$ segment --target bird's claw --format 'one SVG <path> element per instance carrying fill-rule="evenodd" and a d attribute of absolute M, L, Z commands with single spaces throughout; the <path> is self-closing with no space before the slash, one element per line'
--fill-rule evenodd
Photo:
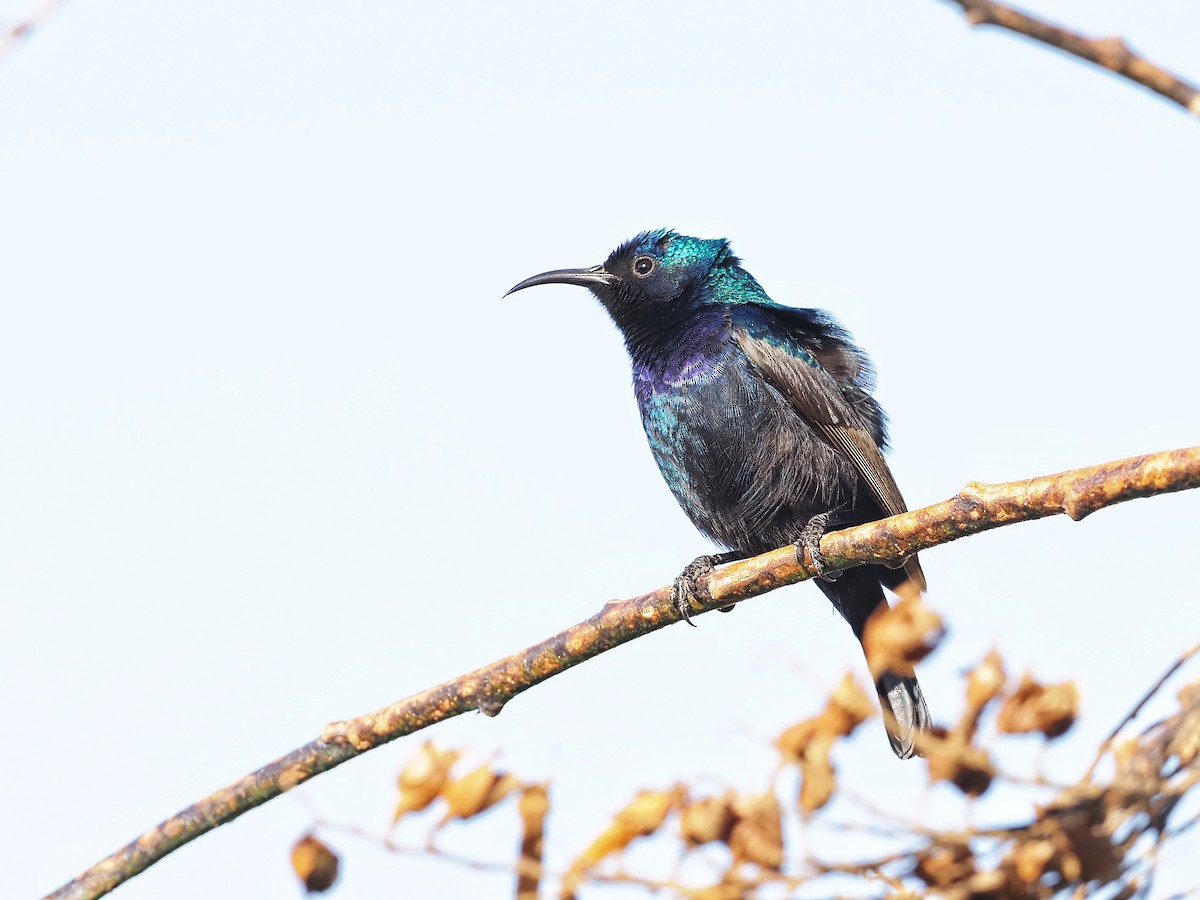
<path fill-rule="evenodd" d="M 716 566 L 744 557 L 741 552 L 737 550 L 720 554 L 699 556 L 689 563 L 674 581 L 672 591 L 672 600 L 684 621 L 696 627 L 691 620 L 691 602 L 693 598 L 706 602 L 711 602 L 712 598 L 706 587 L 701 587 L 697 582 L 698 578 L 713 571 Z M 722 612 L 730 612 L 735 606 L 730 605 L 718 608 Z"/>
<path fill-rule="evenodd" d="M 697 582 L 698 578 L 713 571 L 716 566 L 747 557 L 740 549 L 717 554 L 699 556 L 689 563 L 674 581 L 672 589 L 672 599 L 683 620 L 695 627 L 691 619 L 691 602 L 693 598 L 705 602 L 712 602 L 712 596 L 706 587 L 701 587 Z M 731 612 L 734 608 L 734 604 L 719 607 L 719 612 Z"/>
<path fill-rule="evenodd" d="M 822 580 L 830 583 L 835 582 L 844 570 L 830 568 L 820 548 L 820 541 L 826 532 L 830 513 L 824 513 L 812 517 L 803 530 L 800 537 L 794 544 L 797 562 L 803 566 L 806 551 L 813 568 Z"/>
<path fill-rule="evenodd" d="M 684 621 L 696 628 L 695 624 L 691 619 L 691 602 L 693 598 L 702 600 L 706 599 L 707 590 L 698 585 L 696 579 L 712 571 L 714 567 L 715 558 L 706 554 L 693 559 L 674 580 L 672 592 L 672 600 Z"/>

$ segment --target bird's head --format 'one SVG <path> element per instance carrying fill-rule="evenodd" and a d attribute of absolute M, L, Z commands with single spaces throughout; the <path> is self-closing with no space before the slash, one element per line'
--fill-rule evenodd
<path fill-rule="evenodd" d="M 739 262 L 724 239 L 702 239 L 680 235 L 670 230 L 658 230 L 643 233 L 619 246 L 602 265 L 579 269 L 561 269 L 541 273 L 518 283 L 508 293 L 543 284 L 572 284 L 589 288 L 620 324 L 626 316 L 651 315 L 665 305 L 697 305 L 713 299 L 706 288 L 718 272 L 739 267 Z"/>

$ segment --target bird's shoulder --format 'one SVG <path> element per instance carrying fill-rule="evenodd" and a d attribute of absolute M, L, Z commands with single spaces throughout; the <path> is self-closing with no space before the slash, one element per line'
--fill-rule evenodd
<path fill-rule="evenodd" d="M 848 332 L 826 312 L 820 309 L 788 307 L 771 302 L 736 304 L 729 309 L 733 334 L 739 343 L 758 347 L 774 356 L 781 356 L 825 373 L 844 392 L 855 398 L 860 394 L 870 395 L 874 388 L 874 370 L 868 357 L 852 340 Z"/>

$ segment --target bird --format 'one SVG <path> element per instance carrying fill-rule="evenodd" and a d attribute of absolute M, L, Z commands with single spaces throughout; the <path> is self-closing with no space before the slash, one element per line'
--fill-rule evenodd
<path fill-rule="evenodd" d="M 551 270 L 520 281 L 505 296 L 538 285 L 561 284 L 588 287 L 621 332 L 632 366 L 633 388 L 652 455 L 674 497 L 696 528 L 726 552 L 697 556 L 674 581 L 673 596 L 686 620 L 698 577 L 718 565 L 793 544 L 799 560 L 806 549 L 821 578 L 815 581 L 862 644 L 869 617 L 888 607 L 884 587 L 903 597 L 923 593 L 926 581 L 915 554 L 897 568 L 869 564 L 839 572 L 829 570 L 819 550 L 820 537 L 828 529 L 865 523 L 907 511 L 904 501 L 882 454 L 887 447 L 886 416 L 874 396 L 874 366 L 848 333 L 827 311 L 776 304 L 744 266 L 726 239 L 700 239 L 663 229 L 644 232 L 621 244 L 600 266 Z M 921 755 L 920 734 L 930 728 L 930 714 L 913 669 L 897 671 L 895 663 L 874 677 L 891 747 L 900 759 Z"/>

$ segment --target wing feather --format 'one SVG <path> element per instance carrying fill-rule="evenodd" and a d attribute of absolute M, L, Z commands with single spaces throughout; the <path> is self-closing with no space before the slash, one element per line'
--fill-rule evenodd
<path fill-rule="evenodd" d="M 907 512 L 906 504 L 875 440 L 868 431 L 862 416 L 853 409 L 842 388 L 811 354 L 798 345 L 786 348 L 766 338 L 753 335 L 745 329 L 734 329 L 736 340 L 741 350 L 760 372 L 765 380 L 782 395 L 797 413 L 811 423 L 832 446 L 852 463 L 881 510 L 888 516 Z M 925 589 L 925 579 L 915 556 L 903 563 L 906 573 L 921 592 Z"/>

